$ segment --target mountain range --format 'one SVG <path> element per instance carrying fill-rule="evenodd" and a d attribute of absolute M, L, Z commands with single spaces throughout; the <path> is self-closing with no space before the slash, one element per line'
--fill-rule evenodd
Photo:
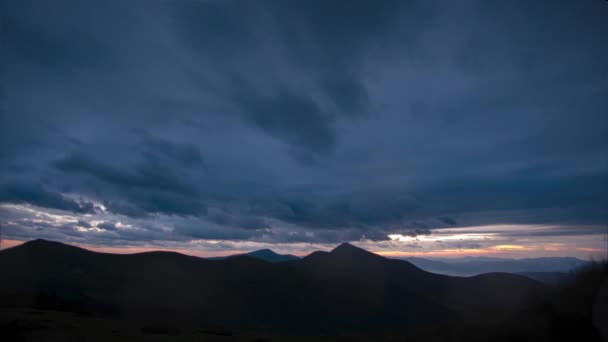
<path fill-rule="evenodd" d="M 0 268 L 3 272 L 0 288 L 0 307 L 21 307 L 74 312 L 96 317 L 145 321 L 177 321 L 212 327 L 220 327 L 234 331 L 257 331 L 287 334 L 333 334 L 346 332 L 387 334 L 470 323 L 497 322 L 516 313 L 544 296 L 547 289 L 545 285 L 521 275 L 502 273 L 491 273 L 470 277 L 454 277 L 427 272 L 404 260 L 388 259 L 348 244 L 342 244 L 330 252 L 314 252 L 304 258 L 283 262 L 269 262 L 247 255 L 211 260 L 169 252 L 149 252 L 125 255 L 99 253 L 53 241 L 34 240 L 0 252 Z"/>
<path fill-rule="evenodd" d="M 514 259 L 487 257 L 473 257 L 429 259 L 416 257 L 403 258 L 420 268 L 429 272 L 455 276 L 471 276 L 485 273 L 500 272 L 520 274 L 542 282 L 555 284 L 567 278 L 568 274 L 573 271 L 589 264 L 587 261 L 572 257 L 549 257 Z M 218 260 L 240 256 L 248 256 L 273 263 L 297 260 L 301 257 L 289 254 L 279 254 L 269 249 L 262 249 L 246 253 L 217 257 L 209 257 L 208 260 Z"/>
<path fill-rule="evenodd" d="M 252 257 L 272 263 L 290 261 L 300 259 L 299 257 L 294 255 L 288 254 L 279 254 L 269 249 L 262 249 L 247 253 L 230 255 L 228 256 L 214 257 L 210 257 L 206 259 L 213 260 L 220 260 L 228 258 L 244 256 L 248 256 Z"/>
<path fill-rule="evenodd" d="M 500 272 L 519 274 L 549 285 L 558 285 L 570 279 L 572 272 L 589 264 L 589 262 L 573 257 L 552 257 L 511 259 L 488 257 L 473 257 L 430 259 L 412 257 L 403 259 L 428 272 L 456 276 L 472 276 L 485 273 Z M 279 254 L 269 249 L 262 249 L 251 252 L 218 257 L 209 257 L 208 260 L 218 260 L 235 257 L 247 256 L 274 263 L 297 260 L 301 257 L 289 254 Z"/>
<path fill-rule="evenodd" d="M 430 272 L 458 276 L 469 276 L 491 272 L 524 273 L 567 273 L 589 264 L 589 262 L 573 257 L 552 257 L 536 258 L 514 259 L 508 259 L 481 257 L 471 258 L 472 257 L 449 259 L 430 259 L 412 257 L 404 259 L 423 269 Z"/>

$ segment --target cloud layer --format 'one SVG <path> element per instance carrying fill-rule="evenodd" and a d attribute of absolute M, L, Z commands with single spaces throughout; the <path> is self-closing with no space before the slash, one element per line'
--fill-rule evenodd
<path fill-rule="evenodd" d="M 542 234 L 575 235 L 608 222 L 608 92 L 607 5 L 601 1 L 500 2 L 368 1 L 113 1 L 11 1 L 1 4 L 3 71 L 0 116 L 0 202 L 4 204 L 0 221 L 14 238 L 48 230 L 72 234 L 91 233 L 97 244 L 115 245 L 130 242 L 213 240 L 270 243 L 333 243 L 341 241 L 389 241 L 388 234 L 418 235 L 452 227 L 501 224 L 549 224 L 555 228 Z M 70 216 L 69 224 L 33 220 L 44 213 L 57 217 Z"/>

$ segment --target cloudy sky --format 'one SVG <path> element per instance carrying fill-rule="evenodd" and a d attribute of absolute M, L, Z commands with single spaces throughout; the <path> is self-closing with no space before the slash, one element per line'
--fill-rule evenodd
<path fill-rule="evenodd" d="M 226 1 L 198 0 L 44 1 L 4 0 L 0 2 L 1 45 L 0 150 L 0 218 L 4 247 L 33 238 L 52 239 L 109 251 L 172 249 L 199 255 L 216 255 L 267 247 L 300 255 L 347 241 L 387 255 L 453 256 L 466 254 L 511 256 L 570 255 L 585 257 L 603 254 L 608 214 L 608 2 L 601 0 L 561 1 Z"/>

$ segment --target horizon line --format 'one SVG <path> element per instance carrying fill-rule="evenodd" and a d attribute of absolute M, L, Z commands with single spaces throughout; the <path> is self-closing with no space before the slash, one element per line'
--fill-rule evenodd
<path fill-rule="evenodd" d="M 70 246 L 81 248 L 92 252 L 119 255 L 129 255 L 153 252 L 164 252 L 173 253 L 205 259 L 220 257 L 228 257 L 251 253 L 257 251 L 267 249 L 277 254 L 283 255 L 288 254 L 303 258 L 317 251 L 328 252 L 333 249 L 328 250 L 318 249 L 305 253 L 281 253 L 277 252 L 271 248 L 265 248 L 250 250 L 228 250 L 215 253 L 199 250 L 179 248 L 171 248 L 140 246 L 97 246 L 73 242 L 68 242 L 39 238 L 34 238 L 27 240 L 3 239 L 0 251 L 20 246 L 28 242 L 39 240 L 59 243 Z M 432 252 L 411 252 L 373 251 L 357 246 L 355 242 L 343 242 L 335 244 L 334 248 L 340 245 L 346 243 L 374 254 L 391 259 L 421 258 L 425 259 L 452 259 L 473 258 L 477 257 L 510 260 L 517 260 L 547 258 L 574 258 L 586 261 L 594 261 L 599 259 L 592 256 L 586 258 L 570 255 L 533 257 L 527 256 L 519 258 L 515 257 L 500 257 L 479 253 L 461 254 L 455 255 L 440 251 Z"/>

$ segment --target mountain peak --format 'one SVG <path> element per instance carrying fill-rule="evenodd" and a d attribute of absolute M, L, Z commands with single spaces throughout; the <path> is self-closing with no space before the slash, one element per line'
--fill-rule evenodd
<path fill-rule="evenodd" d="M 270 249 L 262 249 L 254 251 L 247 253 L 250 254 L 269 254 L 276 255 L 277 253 Z"/>
<path fill-rule="evenodd" d="M 67 253 L 69 254 L 77 251 L 82 252 L 80 251 L 90 252 L 82 248 L 56 241 L 43 239 L 34 239 L 4 250 L 2 251 L 7 251 L 33 253 L 39 253 L 46 254 L 51 253 L 55 255 Z"/>
<path fill-rule="evenodd" d="M 377 255 L 373 253 L 366 250 L 345 242 L 341 244 L 335 248 L 330 252 L 330 254 L 335 255 L 341 255 L 350 257 L 357 256 L 368 256 L 370 255 L 377 256 Z"/>
<path fill-rule="evenodd" d="M 27 246 L 32 247 L 53 246 L 70 246 L 60 242 L 49 240 L 38 238 L 39 239 L 30 240 L 22 244 L 22 246 L 26 247 Z"/>
<path fill-rule="evenodd" d="M 269 262 L 279 262 L 299 259 L 298 257 L 288 254 L 279 254 L 270 249 L 263 249 L 247 253 L 246 255 L 252 256 Z"/>
<path fill-rule="evenodd" d="M 348 251 L 352 251 L 359 250 L 364 251 L 364 250 L 349 243 L 345 242 L 339 245 L 332 250 L 331 253 Z"/>
<path fill-rule="evenodd" d="M 348 243 L 342 243 L 329 252 L 316 251 L 303 258 L 308 262 L 313 263 L 319 263 L 335 265 L 359 267 L 364 264 L 368 265 L 370 264 L 374 264 L 385 259 L 381 256 Z"/>
<path fill-rule="evenodd" d="M 25 242 L 24 244 L 39 244 L 48 243 L 52 242 L 50 240 L 46 240 L 41 238 L 37 238 L 37 239 L 30 240 Z"/>

